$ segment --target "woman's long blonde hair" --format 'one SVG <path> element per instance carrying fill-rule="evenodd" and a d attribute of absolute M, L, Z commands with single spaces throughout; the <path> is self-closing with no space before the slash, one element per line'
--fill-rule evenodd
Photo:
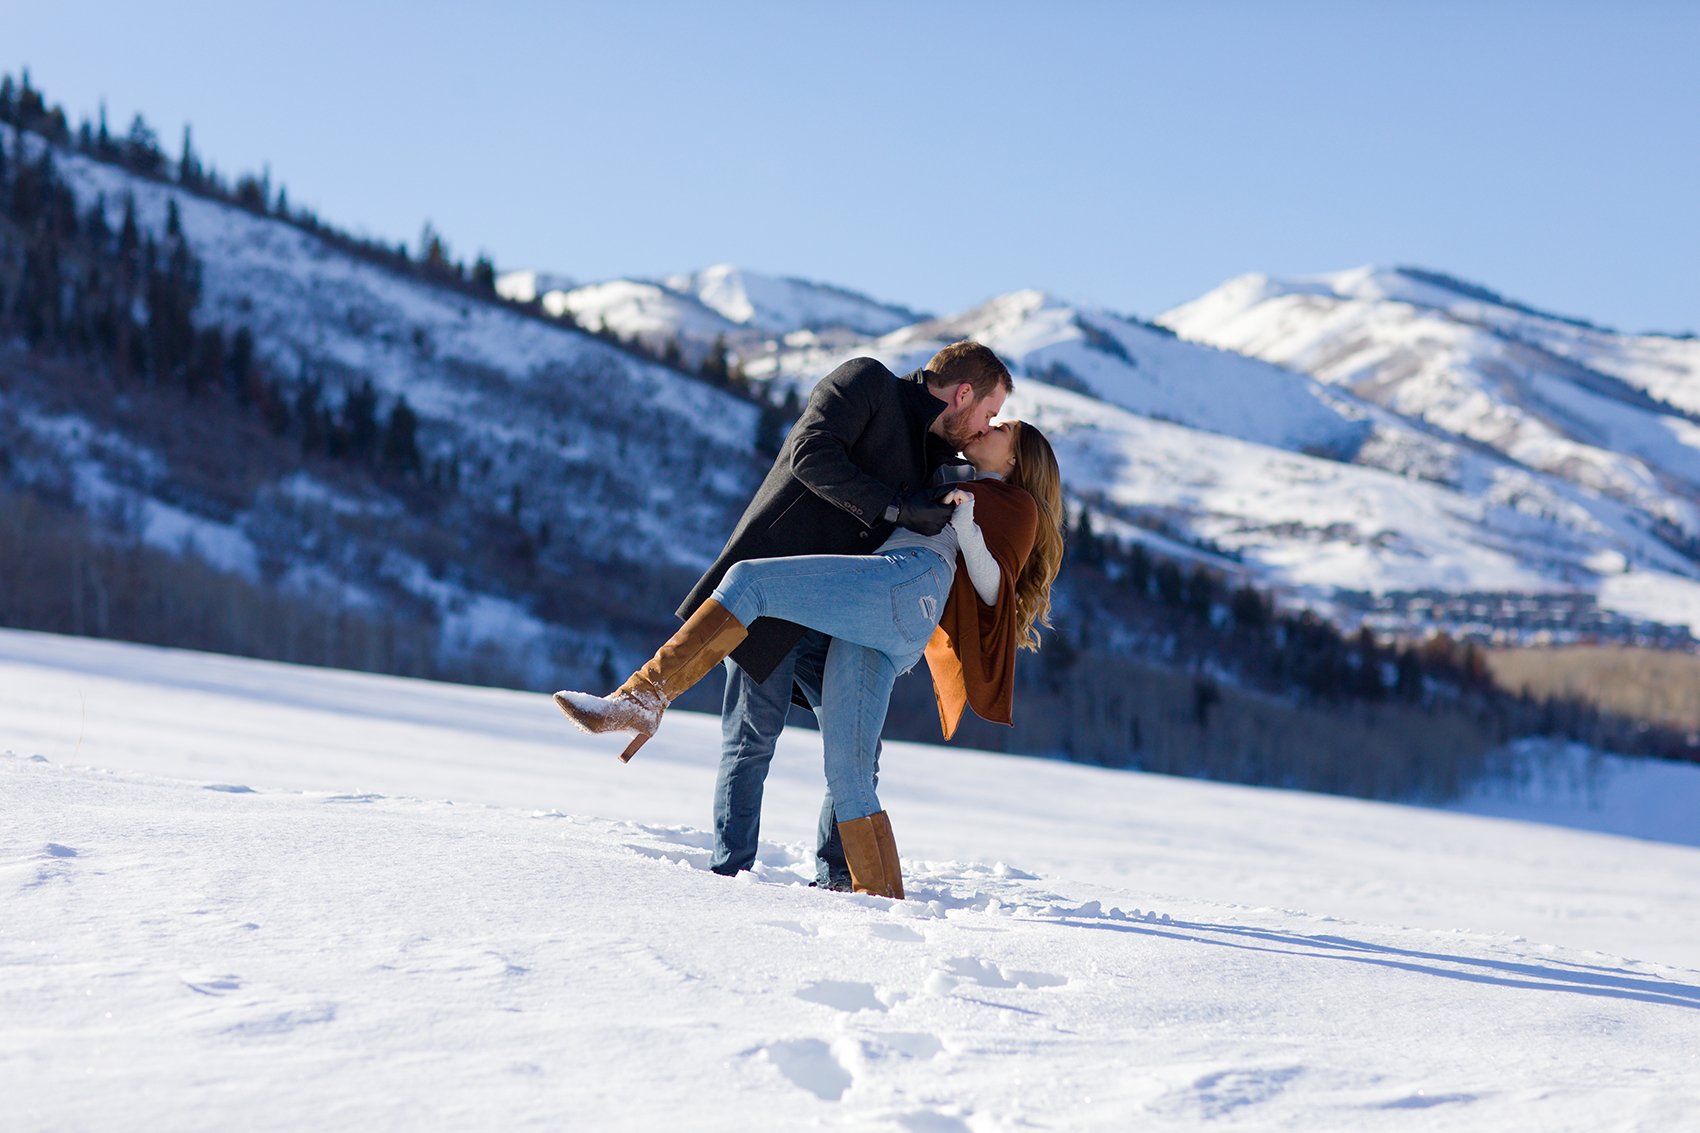
<path fill-rule="evenodd" d="M 1051 588 L 1060 570 L 1064 553 L 1063 526 L 1064 516 L 1059 466 L 1049 441 L 1032 425 L 1016 421 L 1011 423 L 1014 429 L 1015 466 L 1005 481 L 1026 491 L 1035 499 L 1039 514 L 1034 546 L 1016 583 L 1017 644 L 1019 648 L 1037 651 L 1040 645 L 1039 626 L 1050 628 Z"/>

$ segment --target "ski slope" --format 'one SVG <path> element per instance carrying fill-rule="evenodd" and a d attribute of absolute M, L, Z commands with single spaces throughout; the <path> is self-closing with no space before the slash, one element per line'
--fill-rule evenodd
<path fill-rule="evenodd" d="M 679 712 L 631 765 L 566 726 L 544 696 L 359 675 L 10 631 L 0 636 L 0 1127 L 10 1130 L 400 1128 L 1020 1130 L 1024 1129 L 1687 1130 L 1700 1107 L 1700 848 L 1413 808 L 1211 784 L 912 744 L 889 745 L 882 788 L 905 860 L 908 902 L 820 892 L 803 883 L 821 776 L 814 734 L 794 729 L 775 759 L 758 870 L 729 880 L 704 869 L 717 721 Z"/>

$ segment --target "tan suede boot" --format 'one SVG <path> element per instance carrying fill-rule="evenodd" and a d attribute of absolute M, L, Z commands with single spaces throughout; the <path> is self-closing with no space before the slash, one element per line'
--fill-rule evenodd
<path fill-rule="evenodd" d="M 665 708 L 722 662 L 747 636 L 746 627 L 714 599 L 706 600 L 646 664 L 606 698 L 563 689 L 553 695 L 556 705 L 582 730 L 594 733 L 629 730 L 638 733 L 619 758 L 627 762 L 656 731 Z"/>
<path fill-rule="evenodd" d="M 852 889 L 857 892 L 898 899 L 904 898 L 900 863 L 887 811 L 880 811 L 865 817 L 838 823 L 837 827 L 852 879 Z"/>

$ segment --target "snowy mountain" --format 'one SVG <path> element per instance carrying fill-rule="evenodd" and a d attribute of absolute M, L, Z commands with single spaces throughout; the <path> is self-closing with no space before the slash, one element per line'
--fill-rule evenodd
<path fill-rule="evenodd" d="M 1020 292 L 843 348 L 779 347 L 745 362 L 746 374 L 803 389 L 847 357 L 869 353 L 901 372 L 918 367 L 943 343 L 970 336 L 993 347 L 1017 375 L 1017 391 L 1005 412 L 1035 421 L 1057 442 L 1072 497 L 1093 507 L 1115 532 L 1326 605 L 1335 590 L 1581 592 L 1595 595 L 1603 606 L 1635 618 L 1700 627 L 1700 547 L 1700 514 L 1690 494 L 1662 480 L 1635 458 L 1595 449 L 1600 465 L 1621 472 L 1619 491 L 1572 468 L 1531 466 L 1462 432 L 1291 369 L 1037 292 Z"/>
<path fill-rule="evenodd" d="M 1368 423 L 1347 414 L 1323 386 L 1282 369 L 1177 341 L 1172 335 L 1100 309 L 1076 306 L 1036 290 L 1004 295 L 957 315 L 919 322 L 871 340 L 836 348 L 815 344 L 785 347 L 765 358 L 746 362 L 746 372 L 756 378 L 782 377 L 789 384 L 807 385 L 852 353 L 869 352 L 904 372 L 920 367 L 943 345 L 968 337 L 988 344 L 1018 373 L 1049 386 L 1069 389 L 1141 415 L 1279 447 L 1351 454 L 1369 433 Z"/>
<path fill-rule="evenodd" d="M 759 349 L 764 342 L 783 339 L 796 343 L 844 343 L 882 334 L 918 320 L 915 312 L 830 285 L 752 272 L 726 264 L 658 280 L 618 279 L 583 285 L 551 284 L 553 278 L 531 271 L 506 273 L 498 281 L 498 292 L 521 301 L 538 300 L 550 315 L 569 313 L 581 327 L 608 331 L 624 339 L 638 339 L 655 351 L 676 342 L 686 360 L 695 365 L 718 338 L 742 353 Z"/>
<path fill-rule="evenodd" d="M 1159 319 L 1184 337 L 1292 367 L 1412 418 L 1506 454 L 1519 463 L 1630 504 L 1670 522 L 1689 538 L 1700 534 L 1690 503 L 1700 488 L 1700 341 L 1622 335 L 1514 305 L 1491 292 L 1416 269 L 1364 269 L 1287 281 L 1256 275 L 1241 277 Z"/>
<path fill-rule="evenodd" d="M 0 794 L 10 805 L 0 869 L 8 981 L 0 1028 L 0 1090 L 9 1130 L 569 1127 L 605 1130 L 890 1129 L 943 1131 L 1281 1129 L 1374 1133 L 1422 1129 L 1685 1132 L 1700 1104 L 1692 1063 L 1700 985 L 1700 848 L 1497 819 L 899 743 L 888 744 L 880 795 L 893 816 L 910 900 L 822 892 L 806 884 L 821 783 L 817 737 L 787 733 L 769 779 L 756 869 L 731 880 L 706 871 L 716 718 L 678 711 L 631 765 L 567 727 L 546 697 L 0 631 Z M 1692 831 L 1700 767 L 1592 759 L 1560 807 Z M 1539 786 L 1518 804 L 1539 815 Z"/>
<path fill-rule="evenodd" d="M 576 281 L 563 275 L 526 269 L 505 272 L 496 280 L 497 292 L 504 298 L 523 303 L 529 303 L 549 293 L 569 290 L 579 285 Z"/>
<path fill-rule="evenodd" d="M 780 338 L 799 332 L 822 334 L 840 331 L 862 336 L 877 336 L 917 321 L 923 316 L 905 307 L 881 302 L 847 289 L 794 278 L 765 275 L 722 264 L 691 274 L 670 276 L 662 282 L 675 292 L 691 295 L 732 322 Z"/>

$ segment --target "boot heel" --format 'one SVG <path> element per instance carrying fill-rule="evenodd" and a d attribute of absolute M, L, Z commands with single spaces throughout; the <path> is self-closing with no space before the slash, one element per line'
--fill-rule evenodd
<path fill-rule="evenodd" d="M 623 762 L 629 762 L 636 753 L 652 736 L 639 732 L 632 740 L 621 754 L 619 759 Z"/>

